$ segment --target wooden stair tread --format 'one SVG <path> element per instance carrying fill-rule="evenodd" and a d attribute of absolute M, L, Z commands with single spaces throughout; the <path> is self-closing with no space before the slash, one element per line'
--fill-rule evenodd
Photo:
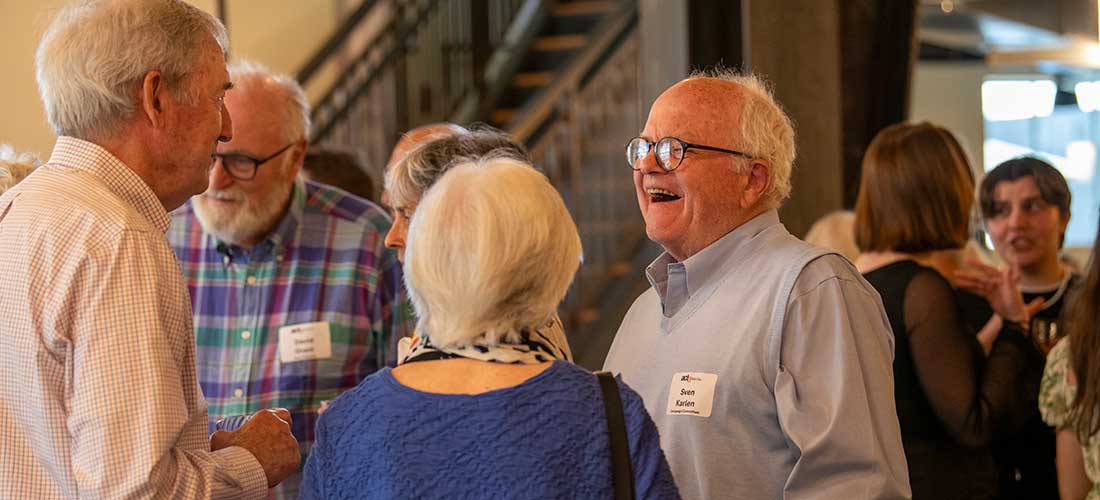
<path fill-rule="evenodd" d="M 532 46 L 532 50 L 537 51 L 551 51 L 572 50 L 582 48 L 587 42 L 587 35 L 557 35 L 555 36 L 545 36 L 537 38 Z"/>
<path fill-rule="evenodd" d="M 553 72 L 549 71 L 534 71 L 530 72 L 524 72 L 518 73 L 514 76 L 512 84 L 517 87 L 525 88 L 540 87 L 548 85 L 553 80 Z"/>
<path fill-rule="evenodd" d="M 616 2 L 607 0 L 594 0 L 590 1 L 580 1 L 565 3 L 560 3 L 553 8 L 552 15 L 561 17 L 568 16 L 590 15 L 597 14 L 605 14 L 614 10 Z"/>

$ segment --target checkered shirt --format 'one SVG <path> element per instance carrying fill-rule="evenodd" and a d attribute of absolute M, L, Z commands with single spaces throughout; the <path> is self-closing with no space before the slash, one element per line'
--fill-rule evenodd
<path fill-rule="evenodd" d="M 235 447 L 209 452 L 206 406 L 196 380 L 190 304 L 176 260 L 164 236 L 170 219 L 153 191 L 134 172 L 102 147 L 64 136 L 58 140 L 49 163 L 0 197 L 0 367 L 0 499 L 70 498 L 262 498 L 267 491 L 264 471 L 248 451 Z"/>
<path fill-rule="evenodd" d="M 182 265 L 194 308 L 198 379 L 209 403 L 211 431 L 217 419 L 252 413 L 263 408 L 286 407 L 292 412 L 292 431 L 300 444 L 304 462 L 314 439 L 314 428 L 322 402 L 332 400 L 384 365 L 396 365 L 396 340 L 412 332 L 412 314 L 403 290 L 401 268 L 394 252 L 385 248 L 383 239 L 391 224 L 387 215 L 375 204 L 326 185 L 297 180 L 285 216 L 262 242 L 247 250 L 220 240 L 203 230 L 190 202 L 174 212 L 168 237 Z M 282 363 L 278 348 L 280 327 L 312 322 L 328 322 L 331 336 L 332 357 L 324 359 Z M 296 498 L 301 473 L 296 473 L 275 489 L 279 498 Z"/>

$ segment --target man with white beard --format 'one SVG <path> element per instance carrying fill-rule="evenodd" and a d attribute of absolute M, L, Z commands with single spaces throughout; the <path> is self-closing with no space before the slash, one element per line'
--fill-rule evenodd
<path fill-rule="evenodd" d="M 391 221 L 377 205 L 333 187 L 302 180 L 297 175 L 308 147 L 309 105 L 299 85 L 289 76 L 275 74 L 255 64 L 247 63 L 229 68 L 234 87 L 224 100 L 234 124 L 233 140 L 218 145 L 215 164 L 209 173 L 209 189 L 174 212 L 168 236 L 180 261 L 194 307 L 198 378 L 209 403 L 210 431 L 215 431 L 219 419 L 248 414 L 265 407 L 285 407 L 292 413 L 292 431 L 301 444 L 302 464 L 312 444 L 314 427 L 321 406 L 381 367 L 396 365 L 396 341 L 411 331 L 410 316 L 402 286 L 401 268 L 394 252 L 383 245 Z M 276 490 L 279 498 L 296 498 L 301 474 L 295 473 Z"/>

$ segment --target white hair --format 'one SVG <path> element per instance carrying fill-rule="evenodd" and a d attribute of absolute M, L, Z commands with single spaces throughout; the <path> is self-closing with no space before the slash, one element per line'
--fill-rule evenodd
<path fill-rule="evenodd" d="M 770 183 L 765 199 L 771 208 L 777 207 L 789 197 L 791 189 L 791 173 L 796 154 L 795 135 L 793 123 L 775 98 L 771 86 L 755 74 L 741 74 L 733 70 L 719 68 L 693 74 L 687 79 L 712 78 L 734 83 L 742 87 L 744 99 L 738 119 L 740 128 L 737 141 L 745 152 L 767 163 L 769 167 Z"/>
<path fill-rule="evenodd" d="M 197 96 L 193 85 L 186 81 L 206 44 L 212 38 L 225 54 L 228 44 L 226 30 L 219 20 L 181 0 L 80 0 L 63 7 L 51 22 L 38 47 L 36 57 L 36 78 L 49 121 L 55 133 L 90 140 L 104 139 L 119 132 L 123 123 L 137 111 L 136 93 L 146 75 L 155 69 L 163 74 L 174 96 L 184 102 L 194 103 Z"/>
<path fill-rule="evenodd" d="M 34 154 L 28 153 L 17 153 L 11 146 L 4 144 L 0 144 L 0 194 L 2 194 L 26 177 L 36 168 L 42 163 L 39 160 Z"/>
<path fill-rule="evenodd" d="M 557 306 L 565 295 L 581 260 L 581 243 L 577 229 L 561 197 L 545 177 L 530 165 L 516 160 L 499 158 L 477 163 L 464 163 L 449 170 L 428 190 L 415 211 L 407 239 L 405 281 L 419 319 L 416 327 L 440 347 L 469 345 L 476 340 L 483 345 L 495 345 L 507 333 L 544 325 L 555 313 Z"/>
<path fill-rule="evenodd" d="M 285 141 L 295 141 L 308 138 L 311 126 L 310 114 L 311 110 L 308 100 L 299 82 L 294 78 L 288 75 L 274 72 L 261 64 L 251 61 L 243 60 L 229 66 L 228 71 L 237 91 L 248 86 L 257 80 L 266 80 L 273 83 L 285 92 L 284 115 L 285 130 L 286 134 Z"/>
<path fill-rule="evenodd" d="M 389 168 L 384 176 L 384 188 L 389 195 L 391 207 L 408 207 L 416 204 L 426 190 L 430 188 L 444 172 L 453 166 L 474 161 L 485 161 L 497 158 L 508 158 L 525 163 L 530 163 L 530 159 L 525 148 L 511 139 L 506 133 L 490 128 L 475 128 L 475 129 L 426 140 Z"/>

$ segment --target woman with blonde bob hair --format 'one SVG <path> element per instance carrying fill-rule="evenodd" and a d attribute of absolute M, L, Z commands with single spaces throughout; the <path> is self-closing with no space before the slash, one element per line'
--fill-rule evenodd
<path fill-rule="evenodd" d="M 385 173 L 385 188 L 391 207 L 394 221 L 385 238 L 385 245 L 397 251 L 398 260 L 404 262 L 410 220 L 426 191 L 454 166 L 470 162 L 483 163 L 490 159 L 508 159 L 531 166 L 530 160 L 524 147 L 511 139 L 507 134 L 487 126 L 478 126 L 470 129 L 452 130 L 450 134 L 427 142 L 412 150 Z M 545 340 L 545 353 L 552 358 L 573 361 L 572 354 L 561 320 L 555 314 L 552 320 L 531 332 Z M 399 339 L 398 362 L 403 362 L 412 350 L 419 351 L 431 349 L 420 335 Z"/>
<path fill-rule="evenodd" d="M 405 258 L 406 283 L 419 319 L 418 332 L 433 349 L 413 352 L 401 366 L 376 372 L 354 389 L 341 395 L 318 420 L 316 441 L 306 464 L 302 498 L 613 498 L 611 450 L 598 377 L 574 365 L 548 356 L 534 330 L 551 321 L 579 266 L 582 252 L 578 232 L 560 196 L 543 175 L 527 164 L 508 158 L 451 167 L 422 197 L 411 220 Z M 679 498 L 655 428 L 638 395 L 619 381 L 634 480 L 638 498 Z"/>
<path fill-rule="evenodd" d="M 856 241 L 861 253 L 855 264 L 880 295 L 896 339 L 894 364 L 895 398 L 914 500 L 984 499 L 997 497 L 997 473 L 988 444 L 1013 432 L 1034 412 L 1037 389 L 1025 371 L 1034 349 L 1020 331 L 1001 327 L 1027 321 L 1029 312 L 1011 280 L 998 281 L 996 292 L 986 296 L 998 315 L 986 325 L 995 339 L 987 356 L 967 322 L 953 286 L 932 265 L 938 252 L 965 246 L 975 186 L 964 152 L 949 131 L 929 123 L 892 125 L 881 131 L 870 144 L 863 161 L 861 183 L 856 208 Z"/>

